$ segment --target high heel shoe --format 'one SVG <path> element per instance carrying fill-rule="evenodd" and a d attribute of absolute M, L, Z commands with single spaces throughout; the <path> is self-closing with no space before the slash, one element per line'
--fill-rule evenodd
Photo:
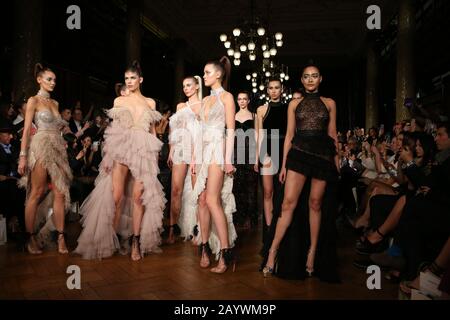
<path fill-rule="evenodd" d="M 65 233 L 62 231 L 58 231 L 57 229 L 57 239 L 58 249 L 58 253 L 62 254 L 66 254 L 69 252 L 66 246 L 65 239 Z"/>
<path fill-rule="evenodd" d="M 41 249 L 37 243 L 36 237 L 37 233 L 26 233 L 26 251 L 31 254 L 34 255 L 38 255 L 43 253 Z"/>
<path fill-rule="evenodd" d="M 199 249 L 199 255 L 201 256 L 200 265 L 201 268 L 208 268 L 210 265 L 210 257 L 211 253 L 212 253 L 208 242 L 206 243 L 204 243 L 200 244 Z"/>
<path fill-rule="evenodd" d="M 131 259 L 134 261 L 138 261 L 142 259 L 140 247 L 140 235 L 133 235 L 134 236 L 130 237 L 131 255 Z"/>
<path fill-rule="evenodd" d="M 308 276 L 311 277 L 314 275 L 314 266 L 315 250 L 313 250 L 309 249 L 307 257 L 306 268 L 305 270 Z M 313 259 L 312 262 L 313 260 L 312 264 L 310 260 L 312 258 Z"/>
<path fill-rule="evenodd" d="M 222 249 L 219 253 L 219 261 L 218 265 L 210 270 L 211 272 L 219 274 L 225 273 L 228 269 L 228 266 L 232 265 L 233 266 L 232 271 L 235 272 L 236 264 L 236 258 L 231 248 L 224 248 L 226 249 Z"/>
<path fill-rule="evenodd" d="M 277 263 L 277 251 L 279 250 L 269 250 L 269 256 L 271 252 L 272 253 L 276 255 L 275 257 L 273 267 L 271 267 L 266 264 L 262 270 L 263 274 L 264 277 L 266 278 L 273 275 L 274 271 L 275 271 L 275 267 Z"/>

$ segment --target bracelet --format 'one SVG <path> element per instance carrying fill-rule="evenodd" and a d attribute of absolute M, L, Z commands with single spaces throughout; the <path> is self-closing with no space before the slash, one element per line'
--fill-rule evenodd
<path fill-rule="evenodd" d="M 22 150 L 21 152 L 20 150 L 19 157 L 26 157 L 27 156 L 27 152 Z"/>

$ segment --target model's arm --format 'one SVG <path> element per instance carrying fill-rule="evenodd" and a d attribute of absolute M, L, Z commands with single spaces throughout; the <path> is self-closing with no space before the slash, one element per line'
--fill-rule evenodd
<path fill-rule="evenodd" d="M 234 99 L 231 93 L 227 93 L 223 94 L 223 100 L 225 108 L 226 133 L 226 137 L 225 160 L 225 173 L 228 174 L 232 173 L 234 170 L 232 163 L 232 157 L 234 149 L 235 124 L 235 106 Z"/>
<path fill-rule="evenodd" d="M 329 118 L 328 135 L 333 139 L 335 143 L 336 153 L 337 153 L 335 157 L 335 164 L 338 171 L 339 172 L 340 171 L 339 162 L 338 149 L 338 145 L 336 119 L 336 104 L 334 100 L 332 99 L 327 99 L 327 105 L 329 112 L 330 120 Z"/>
<path fill-rule="evenodd" d="M 258 144 L 259 126 L 259 119 L 257 113 L 254 117 L 254 130 L 255 148 L 255 156 L 254 171 L 257 172 L 259 171 L 259 151 Z"/>
<path fill-rule="evenodd" d="M 259 107 L 258 106 L 256 120 L 257 127 L 257 131 L 256 136 L 257 134 L 256 147 L 255 172 L 256 171 L 258 171 L 260 160 L 261 145 L 264 137 L 264 133 L 263 122 L 265 115 L 267 111 L 267 105 L 264 105 Z"/>
<path fill-rule="evenodd" d="M 20 175 L 24 175 L 26 170 L 27 156 L 30 133 L 34 116 L 38 102 L 36 97 L 32 97 L 28 100 L 27 104 L 23 131 L 21 144 L 19 164 L 18 168 L 18 172 Z"/>

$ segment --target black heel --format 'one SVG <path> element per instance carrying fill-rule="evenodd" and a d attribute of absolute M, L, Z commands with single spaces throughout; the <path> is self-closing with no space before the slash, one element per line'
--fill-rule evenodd
<path fill-rule="evenodd" d="M 225 263 L 225 264 L 227 267 L 231 265 L 232 265 L 232 270 L 233 274 L 235 272 L 237 259 L 235 254 L 233 250 L 231 249 L 224 249 L 223 252 L 223 256 Z"/>
<path fill-rule="evenodd" d="M 384 251 L 388 246 L 388 242 L 386 237 L 385 239 L 385 235 L 380 232 L 377 227 L 375 231 L 381 238 L 382 239 L 378 242 L 374 244 L 369 241 L 367 237 L 365 237 L 363 241 L 359 244 L 357 244 L 356 249 L 357 253 L 361 255 L 369 255 L 373 253 L 379 253 Z"/>
<path fill-rule="evenodd" d="M 130 242 L 131 252 L 131 259 L 134 261 L 138 261 L 142 259 L 140 245 L 140 235 L 133 235 L 132 237 L 131 235 L 129 242 Z M 136 249 L 138 252 L 139 256 L 133 256 L 133 249 Z"/>
<path fill-rule="evenodd" d="M 200 263 L 200 267 L 203 268 L 208 268 L 210 265 L 210 258 L 209 258 L 212 253 L 211 249 L 208 242 L 206 243 L 202 243 L 199 247 L 198 251 L 201 258 Z M 206 254 L 208 258 L 209 259 L 205 262 L 203 262 L 203 255 Z"/>

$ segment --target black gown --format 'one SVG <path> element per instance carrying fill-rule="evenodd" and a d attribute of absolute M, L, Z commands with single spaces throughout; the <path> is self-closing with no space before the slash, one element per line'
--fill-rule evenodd
<path fill-rule="evenodd" d="M 263 128 L 265 132 L 261 145 L 260 158 L 261 162 L 266 155 L 270 156 L 275 170 L 274 175 L 278 174 L 281 168 L 283 157 L 284 140 L 287 127 L 287 105 L 281 102 L 274 102 L 270 101 L 267 110 L 263 120 Z"/>
<path fill-rule="evenodd" d="M 233 193 L 235 196 L 237 210 L 233 215 L 233 222 L 238 225 L 242 225 L 249 220 L 252 226 L 256 225 L 258 220 L 257 203 L 257 189 L 258 175 L 254 170 L 256 143 L 253 130 L 247 132 L 247 130 L 254 129 L 254 119 L 250 119 L 242 123 L 236 120 L 235 122 L 236 136 L 245 135 L 245 144 L 241 138 L 239 144 L 236 137 L 234 155 L 234 164 L 236 168 L 233 184 Z"/>
<path fill-rule="evenodd" d="M 321 223 L 314 265 L 314 273 L 320 280 L 328 282 L 340 282 L 337 270 L 336 236 L 337 198 L 337 170 L 334 164 L 335 146 L 332 138 L 327 133 L 329 118 L 328 110 L 318 94 L 306 94 L 305 98 L 300 102 L 296 110 L 296 133 L 291 150 L 288 155 L 286 166 L 288 170 L 292 170 L 303 174 L 308 177 L 293 215 L 293 219 L 279 247 L 274 273 L 278 277 L 288 279 L 304 279 L 306 275 L 305 267 L 310 243 L 309 212 L 308 202 L 310 190 L 311 177 L 328 181 L 322 203 Z M 281 212 L 283 193 L 274 196 L 274 214 L 269 233 L 270 241 L 266 242 L 263 250 L 264 258 L 261 269 L 265 266 L 269 249 L 274 236 L 277 222 Z"/>
<path fill-rule="evenodd" d="M 282 201 L 282 186 L 279 182 L 278 175 L 280 171 L 283 158 L 284 141 L 287 127 L 287 111 L 288 109 L 286 104 L 281 102 L 269 102 L 267 110 L 263 120 L 263 128 L 265 132 L 261 145 L 260 155 L 259 156 L 261 162 L 267 154 L 271 158 L 274 170 L 273 185 L 273 208 L 275 209 L 277 203 Z M 265 215 L 263 213 L 263 227 L 262 231 L 263 251 L 265 246 L 267 246 L 268 238 L 268 232 L 267 223 L 265 219 Z M 277 151 L 276 145 L 278 145 L 278 149 Z"/>

